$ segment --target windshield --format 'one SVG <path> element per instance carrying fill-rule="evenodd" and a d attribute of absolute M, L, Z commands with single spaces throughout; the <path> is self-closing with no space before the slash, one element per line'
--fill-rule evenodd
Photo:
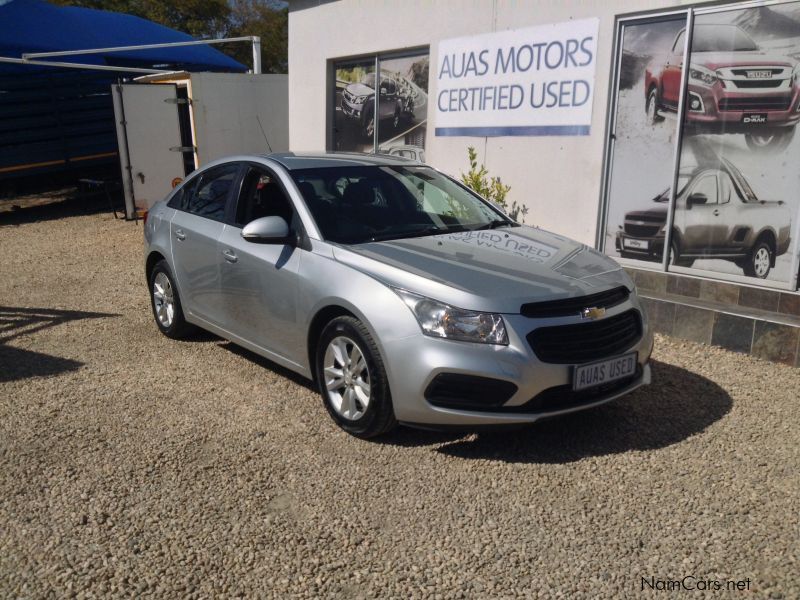
<path fill-rule="evenodd" d="M 363 76 L 361 80 L 362 84 L 375 90 L 375 73 L 368 73 Z"/>
<path fill-rule="evenodd" d="M 516 225 L 470 191 L 432 169 L 424 166 L 359 166 L 318 168 L 290 171 L 323 236 L 328 241 L 345 244 L 352 244 L 454 232 Z"/>
<path fill-rule="evenodd" d="M 692 52 L 723 52 L 754 51 L 758 50 L 756 43 L 742 30 L 737 26 L 703 25 L 696 25 L 692 40 Z"/>
<path fill-rule="evenodd" d="M 684 173 L 680 173 L 678 180 L 678 195 L 682 194 L 686 187 L 690 179 L 689 175 Z M 670 198 L 670 187 L 667 188 L 652 200 L 655 202 L 669 202 Z"/>

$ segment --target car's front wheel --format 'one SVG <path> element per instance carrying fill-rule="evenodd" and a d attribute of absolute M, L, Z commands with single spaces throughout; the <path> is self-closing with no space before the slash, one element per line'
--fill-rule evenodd
<path fill-rule="evenodd" d="M 656 88 L 652 88 L 647 97 L 646 112 L 648 124 L 653 125 L 663 121 L 664 117 L 659 114 L 658 109 L 658 97 Z"/>
<path fill-rule="evenodd" d="M 743 268 L 745 275 L 762 279 L 765 279 L 769 273 L 774 260 L 772 247 L 766 241 L 760 241 L 752 249 L 745 263 Z"/>
<path fill-rule="evenodd" d="M 194 327 L 185 320 L 179 295 L 169 266 L 165 260 L 160 260 L 153 268 L 150 274 L 149 283 L 152 309 L 155 321 L 160 331 L 169 338 L 180 339 L 185 337 L 193 331 Z"/>
<path fill-rule="evenodd" d="M 326 326 L 320 337 L 316 353 L 316 375 L 325 407 L 335 422 L 348 433 L 361 438 L 372 438 L 387 432 L 394 428 L 396 424 L 386 372 L 377 345 L 363 323 L 354 317 L 342 316 L 334 319 Z"/>
<path fill-rule="evenodd" d="M 745 140 L 747 145 L 750 150 L 757 151 L 763 150 L 771 152 L 780 152 L 786 149 L 794 136 L 794 128 L 774 128 L 765 130 L 755 133 L 749 133 L 745 135 Z"/>

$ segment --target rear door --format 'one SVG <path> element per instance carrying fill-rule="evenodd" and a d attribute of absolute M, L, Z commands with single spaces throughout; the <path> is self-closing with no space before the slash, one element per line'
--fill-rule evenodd
<path fill-rule="evenodd" d="M 127 216 L 132 217 L 136 209 L 145 210 L 164 197 L 170 191 L 170 182 L 177 177 L 183 177 L 185 173 L 178 105 L 178 93 L 176 84 L 114 84 L 112 90 Z"/>
<path fill-rule="evenodd" d="M 208 169 L 188 182 L 179 203 L 170 203 L 176 210 L 171 222 L 171 238 L 173 263 L 184 310 L 189 314 L 221 327 L 224 319 L 220 285 L 220 270 L 223 259 L 217 245 L 225 226 L 225 216 L 233 197 L 240 170 L 240 163 L 228 163 Z"/>

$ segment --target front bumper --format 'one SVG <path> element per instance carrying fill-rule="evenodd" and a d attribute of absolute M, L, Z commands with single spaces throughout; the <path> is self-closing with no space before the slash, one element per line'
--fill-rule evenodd
<path fill-rule="evenodd" d="M 794 127 L 800 120 L 800 89 L 796 88 L 772 92 L 745 92 L 726 89 L 719 82 L 709 87 L 690 84 L 688 88 L 688 103 L 686 113 L 686 123 L 688 127 L 704 132 L 749 133 L 772 127 Z M 691 105 L 692 99 L 699 99 L 701 106 L 699 110 L 692 110 Z M 757 119 L 751 118 L 758 115 Z"/>
<path fill-rule="evenodd" d="M 600 405 L 627 394 L 641 386 L 650 383 L 651 373 L 648 363 L 653 345 L 653 334 L 642 312 L 642 336 L 633 346 L 620 353 L 638 352 L 638 368 L 634 377 L 611 390 L 594 394 L 580 402 L 549 403 L 546 409 L 530 410 L 530 401 L 546 391 L 571 385 L 574 364 L 558 364 L 541 362 L 531 348 L 526 337 L 534 328 L 580 323 L 580 317 L 565 317 L 534 319 L 516 315 L 503 315 L 509 339 L 509 346 L 485 345 L 433 338 L 421 334 L 391 341 L 383 344 L 396 419 L 402 423 L 430 426 L 485 426 L 523 424 L 578 411 Z M 469 375 L 508 382 L 516 386 L 516 392 L 501 406 L 491 409 L 474 410 L 437 406 L 426 400 L 426 392 L 434 379 L 441 373 Z M 634 308 L 641 310 L 637 300 L 632 296 L 627 302 L 607 310 L 606 319 Z"/>
<path fill-rule="evenodd" d="M 625 255 L 642 260 L 661 262 L 663 258 L 664 248 L 664 236 L 644 237 L 646 236 L 634 236 L 619 230 L 617 234 L 615 242 L 616 249 L 621 255 Z"/>

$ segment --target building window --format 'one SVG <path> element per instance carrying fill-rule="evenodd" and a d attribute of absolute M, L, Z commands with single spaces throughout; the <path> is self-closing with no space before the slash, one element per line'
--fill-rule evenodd
<path fill-rule="evenodd" d="M 424 161 L 424 152 L 427 123 L 429 55 L 427 50 L 412 53 L 377 55 L 353 61 L 339 61 L 332 64 L 334 89 L 330 95 L 334 105 L 331 112 L 331 150 L 391 154 Z"/>
<path fill-rule="evenodd" d="M 798 238 L 800 234 L 800 169 L 800 135 L 794 135 L 800 116 L 800 48 L 795 32 L 800 31 L 800 2 L 793 1 L 760 6 L 720 6 L 676 11 L 660 16 L 621 18 L 618 22 L 613 108 L 610 114 L 602 222 L 598 244 L 607 253 L 635 266 L 644 266 L 776 288 L 798 289 Z"/>

